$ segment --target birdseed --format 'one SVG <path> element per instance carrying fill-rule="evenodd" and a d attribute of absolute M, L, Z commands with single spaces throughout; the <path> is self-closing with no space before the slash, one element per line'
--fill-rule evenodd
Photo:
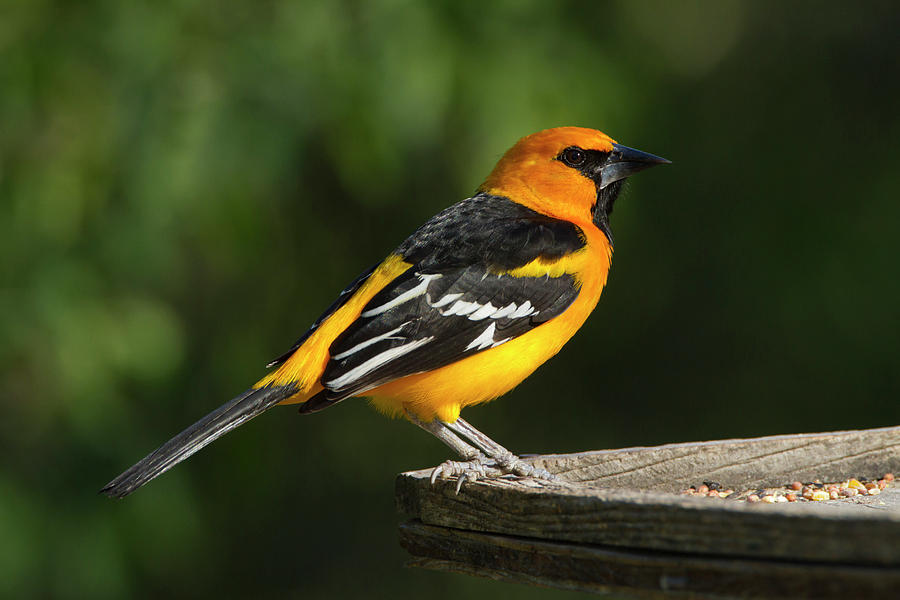
<path fill-rule="evenodd" d="M 871 480 L 860 477 L 838 482 L 824 483 L 818 480 L 804 483 L 797 480 L 781 487 L 750 490 L 738 492 L 732 489 L 724 489 L 724 486 L 716 482 L 704 481 L 700 486 L 694 486 L 682 491 L 682 495 L 697 496 L 742 501 L 753 503 L 813 502 L 851 498 L 861 496 L 873 496 L 879 494 L 894 481 L 894 473 L 886 473 L 882 478 Z"/>

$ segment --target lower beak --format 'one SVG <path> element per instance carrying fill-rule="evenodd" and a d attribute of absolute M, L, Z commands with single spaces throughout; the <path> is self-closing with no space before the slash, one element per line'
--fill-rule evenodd
<path fill-rule="evenodd" d="M 639 171 L 661 164 L 671 164 L 670 160 L 632 148 L 618 144 L 613 144 L 613 149 L 604 165 L 600 168 L 601 180 L 600 190 L 614 182 L 625 178 Z"/>

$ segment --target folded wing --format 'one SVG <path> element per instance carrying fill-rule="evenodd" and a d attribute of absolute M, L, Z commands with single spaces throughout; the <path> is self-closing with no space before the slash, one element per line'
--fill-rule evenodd
<path fill-rule="evenodd" d="M 381 384 L 404 376 L 436 369 L 474 354 L 506 343 L 562 313 L 577 298 L 578 288 L 570 274 L 557 277 L 518 277 L 492 274 L 483 267 L 475 265 L 441 273 L 427 273 L 410 270 L 371 300 L 359 317 L 330 347 L 331 358 L 321 380 L 328 398 L 334 400 L 360 394 Z"/>

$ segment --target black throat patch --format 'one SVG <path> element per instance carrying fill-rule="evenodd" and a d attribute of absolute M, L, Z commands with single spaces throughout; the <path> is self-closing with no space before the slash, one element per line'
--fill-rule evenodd
<path fill-rule="evenodd" d="M 612 183 L 600 190 L 600 184 L 596 182 L 597 190 L 597 198 L 591 209 L 592 221 L 607 237 L 611 246 L 615 245 L 609 222 L 609 217 L 612 213 L 614 204 L 625 182 L 624 179 Z"/>

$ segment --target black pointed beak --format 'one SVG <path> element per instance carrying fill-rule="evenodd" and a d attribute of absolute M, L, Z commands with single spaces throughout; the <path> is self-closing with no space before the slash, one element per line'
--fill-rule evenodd
<path fill-rule="evenodd" d="M 671 161 L 661 157 L 619 144 L 613 144 L 613 150 L 600 170 L 601 178 L 600 190 L 616 181 L 623 179 L 639 171 L 661 164 L 671 164 Z"/>

